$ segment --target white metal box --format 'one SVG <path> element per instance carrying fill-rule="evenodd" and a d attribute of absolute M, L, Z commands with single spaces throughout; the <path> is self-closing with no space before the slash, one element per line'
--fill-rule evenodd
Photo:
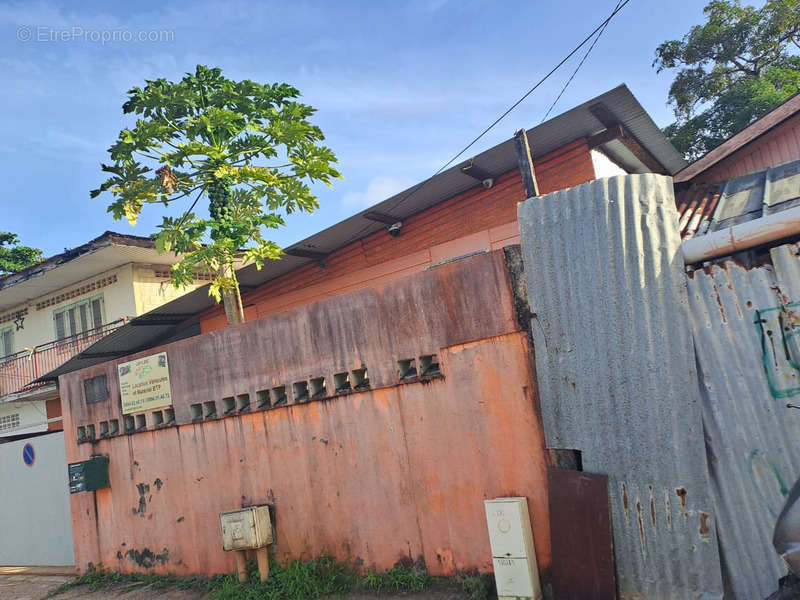
<path fill-rule="evenodd" d="M 499 599 L 510 598 L 532 598 L 537 600 L 541 598 L 541 592 L 539 578 L 527 501 L 526 497 L 510 497 L 484 501 L 498 595 Z"/>
<path fill-rule="evenodd" d="M 264 547 L 273 542 L 273 534 L 268 505 L 243 508 L 238 510 L 220 513 L 220 521 L 222 532 L 223 549 L 227 551 L 253 549 Z"/>

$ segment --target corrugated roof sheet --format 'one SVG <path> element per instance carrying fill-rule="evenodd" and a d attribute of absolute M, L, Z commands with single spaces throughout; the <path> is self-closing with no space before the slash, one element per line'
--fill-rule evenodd
<path fill-rule="evenodd" d="M 654 175 L 631 175 L 600 180 L 523 202 L 518 209 L 529 301 L 536 316 L 533 322 L 535 360 L 547 446 L 581 450 L 584 470 L 608 474 L 619 598 L 722 598 L 721 572 L 702 433 L 701 403 L 689 325 L 686 320 L 687 295 L 671 178 Z"/>
<path fill-rule="evenodd" d="M 800 160 L 797 160 L 736 178 L 723 183 L 704 183 L 694 184 L 676 193 L 676 204 L 679 215 L 679 229 L 683 239 L 688 239 L 777 212 L 800 205 Z"/>
<path fill-rule="evenodd" d="M 775 522 L 789 489 L 800 474 L 800 412 L 786 407 L 787 401 L 797 403 L 800 395 L 800 335 L 800 246 L 790 244 L 771 249 L 771 263 L 748 269 L 733 258 L 693 272 L 688 279 L 691 321 L 703 395 L 703 418 L 717 522 L 717 531 L 728 584 L 732 589 L 731 597 L 744 599 L 763 598 L 777 589 L 778 578 L 785 573 L 785 567 L 772 546 L 771 539 Z"/>
<path fill-rule="evenodd" d="M 509 139 L 442 173 L 431 179 L 416 185 L 288 248 L 329 253 L 367 235 L 386 228 L 385 224 L 372 221 L 364 217 L 365 212 L 376 211 L 390 214 L 402 220 L 469 189 L 477 186 L 481 183 L 461 172 L 461 167 L 471 161 L 482 170 L 496 176 L 518 167 L 513 138 Z M 576 139 L 590 136 L 603 131 L 605 127 L 588 109 L 595 104 L 602 103 L 666 169 L 673 173 L 682 168 L 686 163 L 645 111 L 627 87 L 623 84 L 529 130 L 528 134 L 534 159 L 559 148 Z M 268 262 L 259 272 L 252 264 L 237 271 L 240 283 L 244 287 L 256 287 L 312 261 L 312 259 L 286 255 L 281 260 Z M 214 302 L 208 295 L 206 286 L 195 290 L 150 312 L 147 316 L 196 314 L 213 306 Z M 644 166 L 620 144 L 611 143 L 601 147 L 609 156 L 632 171 L 645 170 Z M 79 355 L 41 379 L 55 379 L 59 374 L 88 366 L 87 361 Z M 145 337 L 138 333 L 135 337 L 136 346 L 122 344 L 123 338 L 117 338 L 117 351 L 129 353 L 140 349 Z M 163 333 L 154 329 L 152 339 L 154 345 Z M 93 359 L 88 364 L 98 364 L 102 359 Z"/>

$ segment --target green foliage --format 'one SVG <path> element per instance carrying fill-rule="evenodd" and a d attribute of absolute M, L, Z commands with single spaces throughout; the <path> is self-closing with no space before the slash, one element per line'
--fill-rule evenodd
<path fill-rule="evenodd" d="M 761 8 L 742 6 L 739 0 L 713 0 L 704 9 L 706 23 L 694 26 L 681 40 L 665 41 L 657 47 L 654 65 L 660 73 L 663 69 L 678 69 L 668 97 L 677 120 L 664 131 L 688 159 L 694 159 L 706 153 L 796 93 L 800 90 L 800 57 L 796 54 L 800 46 L 800 0 L 767 0 Z"/>
<path fill-rule="evenodd" d="M 208 593 L 210 600 L 315 600 L 320 598 L 337 597 L 359 591 L 392 592 L 417 592 L 436 584 L 446 587 L 458 586 L 466 592 L 472 600 L 487 600 L 492 589 L 489 578 L 477 574 L 461 575 L 454 580 L 430 577 L 419 562 L 412 565 L 397 564 L 394 568 L 384 572 L 369 571 L 362 576 L 352 564 L 338 563 L 328 556 L 307 560 L 296 560 L 283 565 L 270 558 L 270 573 L 267 582 L 260 581 L 255 561 L 248 561 L 248 581 L 240 583 L 236 574 L 203 578 L 182 578 L 170 575 L 142 574 L 138 573 L 126 574 L 105 570 L 102 565 L 96 567 L 90 564 L 83 575 L 53 591 L 48 597 L 53 597 L 76 587 L 85 586 L 91 591 L 112 586 L 127 586 L 125 590 L 147 586 L 155 591 L 171 587 L 199 590 Z"/>
<path fill-rule="evenodd" d="M 4 232 L 0 231 L 0 276 L 10 274 L 28 267 L 40 262 L 43 258 L 43 252 L 39 249 L 19 245 L 18 240 L 18 236 L 9 232 Z"/>
<path fill-rule="evenodd" d="M 316 109 L 296 101 L 300 91 L 284 83 L 260 84 L 249 80 L 235 81 L 224 78 L 220 69 L 198 65 L 194 74 L 188 73 L 178 82 L 157 79 L 130 90 L 122 112 L 138 116 L 134 127 L 122 130 L 116 142 L 108 150 L 112 163 L 101 168 L 111 176 L 89 195 L 94 198 L 107 191 L 115 198 L 107 210 L 117 219 L 126 218 L 133 226 L 147 203 L 168 205 L 181 200 L 192 204 L 177 217 L 164 216 L 155 239 L 159 252 L 173 251 L 184 256 L 172 269 L 172 279 L 175 287 L 190 285 L 198 268 L 215 277 L 209 291 L 219 301 L 221 292 L 239 289 L 231 268 L 236 258 L 261 268 L 266 261 L 281 257 L 281 247 L 263 236 L 265 231 L 284 225 L 283 215 L 298 211 L 311 213 L 319 206 L 310 186 L 318 181 L 329 185 L 339 176 L 334 153 L 322 144 L 323 132 L 309 121 Z M 193 211 L 202 196 L 208 198 L 210 218 L 204 220 Z"/>

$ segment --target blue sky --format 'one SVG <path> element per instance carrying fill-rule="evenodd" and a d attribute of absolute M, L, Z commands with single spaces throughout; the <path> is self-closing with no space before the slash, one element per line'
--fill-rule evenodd
<path fill-rule="evenodd" d="M 271 236 L 283 246 L 295 242 L 429 176 L 512 103 L 612 11 L 615 0 L 577 0 L 510 2 L 482 0 L 414 0 L 394 2 L 213 2 L 202 0 L 195 2 L 40 2 L 0 3 L 0 105 L 1 169 L 5 183 L 0 201 L 0 229 L 18 233 L 25 244 L 41 247 L 48 256 L 79 245 L 107 230 L 148 236 L 164 214 L 160 206 L 149 206 L 135 229 L 105 213 L 110 196 L 90 200 L 88 192 L 104 180 L 99 165 L 120 129 L 131 123 L 121 112 L 126 90 L 147 78 L 164 77 L 175 80 L 199 63 L 221 67 L 226 76 L 266 82 L 285 81 L 301 89 L 304 101 L 319 108 L 314 120 L 326 134 L 328 145 L 337 153 L 344 180 L 318 191 L 321 207 L 314 215 L 293 216 L 285 229 Z M 665 102 L 672 75 L 651 68 L 655 47 L 663 40 L 679 37 L 700 20 L 704 2 L 696 0 L 631 0 L 608 28 L 555 110 L 556 114 L 624 82 L 661 127 L 673 117 Z M 537 125 L 577 62 L 578 55 L 476 145 L 465 158 L 510 137 L 518 127 Z M 167 38 L 163 41 L 102 41 L 102 36 L 121 31 Z"/>

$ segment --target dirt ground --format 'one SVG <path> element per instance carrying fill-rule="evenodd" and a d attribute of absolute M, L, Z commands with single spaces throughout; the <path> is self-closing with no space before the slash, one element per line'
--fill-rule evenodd
<path fill-rule="evenodd" d="M 141 584 L 125 583 L 107 587 L 93 592 L 86 587 L 76 587 L 56 596 L 56 600 L 77 600 L 81 599 L 98 600 L 122 599 L 127 600 L 147 600 L 154 598 L 169 600 L 204 600 L 208 596 L 204 593 L 196 590 L 164 589 L 155 590 Z M 63 576 L 17 575 L 0 575 L 0 600 L 39 600 L 72 578 Z M 469 596 L 459 590 L 447 589 L 432 589 L 417 593 L 395 594 L 384 593 L 378 594 L 357 593 L 346 596 L 346 600 L 388 600 L 392 599 L 415 600 L 466 600 Z"/>

